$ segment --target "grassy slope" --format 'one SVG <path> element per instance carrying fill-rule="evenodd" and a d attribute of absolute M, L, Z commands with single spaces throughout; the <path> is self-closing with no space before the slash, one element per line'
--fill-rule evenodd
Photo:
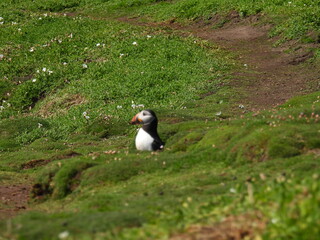
<path fill-rule="evenodd" d="M 83 1 L 36 1 L 31 5 L 21 2 L 16 5 L 1 5 L 4 10 L 0 49 L 5 58 L 1 61 L 1 89 L 4 108 L 1 113 L 0 131 L 1 163 L 0 182 L 7 184 L 18 181 L 21 175 L 31 177 L 36 185 L 32 193 L 34 197 L 33 211 L 14 218 L 10 229 L 5 221 L 1 222 L 2 235 L 9 238 L 30 239 L 55 239 L 64 230 L 78 239 L 107 238 L 122 239 L 165 238 L 172 232 L 181 230 L 193 223 L 207 224 L 223 220 L 224 216 L 256 212 L 261 212 L 268 229 L 259 234 L 267 239 L 311 239 L 318 234 L 319 186 L 318 182 L 320 137 L 319 116 L 320 112 L 319 93 L 293 99 L 280 108 L 253 115 L 249 113 L 240 118 L 239 111 L 234 109 L 233 90 L 220 86 L 237 66 L 229 55 L 211 44 L 191 38 L 184 39 L 161 29 L 148 30 L 115 22 L 52 14 L 44 15 L 48 10 L 60 11 L 67 7 L 77 7 L 83 11 L 122 10 L 125 14 L 131 3 L 136 14 L 153 10 L 159 14 L 155 18 L 190 17 L 186 15 L 175 15 L 176 4 L 186 6 L 192 1 L 178 1 L 139 6 L 134 3 L 148 3 L 153 1 L 98 1 L 90 7 Z M 125 123 L 140 109 L 132 109 L 132 102 L 157 110 L 161 122 L 159 132 L 167 144 L 166 151 L 156 154 L 135 152 L 133 145 L 134 130 Z M 202 1 L 193 1 L 194 16 L 203 16 Z M 199 95 L 208 91 L 217 93 L 201 99 Z M 82 113 L 86 111 L 90 118 L 86 121 Z M 28 168 L 38 162 L 47 164 Z M 243 8 L 249 8 L 245 1 L 241 1 Z M 143 86 L 148 86 L 149 91 L 143 91 Z"/>
<path fill-rule="evenodd" d="M 237 12 L 242 17 L 258 14 L 260 18 L 267 23 L 273 24 L 275 28 L 270 32 L 270 36 L 281 35 L 281 41 L 299 38 L 305 42 L 309 42 L 318 41 L 319 37 L 319 31 L 320 23 L 318 18 L 320 11 L 319 0 L 288 1 L 284 0 L 270 0 L 266 1 L 244 0 L 208 0 L 204 1 L 198 0 L 159 1 L 153 0 L 143 0 L 119 1 L 115 0 L 105 1 L 96 0 L 91 4 L 84 7 L 82 12 L 101 16 L 108 14 L 131 16 L 138 16 L 156 20 L 170 20 L 174 19 L 178 21 L 193 20 L 197 20 L 201 19 L 205 21 L 209 21 L 218 17 L 221 21 L 217 25 L 217 27 L 221 26 L 231 19 L 229 17 L 231 11 Z M 265 14 L 268 17 L 264 18 Z M 313 34 L 306 34 L 311 32 Z"/>

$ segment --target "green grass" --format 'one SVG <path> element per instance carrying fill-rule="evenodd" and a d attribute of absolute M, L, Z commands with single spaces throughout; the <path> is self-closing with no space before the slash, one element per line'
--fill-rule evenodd
<path fill-rule="evenodd" d="M 267 23 L 275 25 L 269 34 L 272 36 L 280 35 L 282 40 L 300 39 L 304 42 L 318 42 L 319 38 L 319 33 L 320 23 L 318 17 L 320 13 L 320 2 L 317 0 L 292 1 L 278 0 L 258 1 L 250 0 L 207 0 L 203 1 L 197 0 L 187 0 L 165 1 L 146 0 L 120 1 L 113 0 L 107 1 L 102 1 L 98 0 L 91 4 L 83 3 L 83 12 L 99 16 L 112 13 L 117 16 L 121 15 L 128 16 L 135 16 L 144 17 L 158 21 L 176 19 L 177 21 L 196 20 L 210 21 L 213 18 L 217 18 L 215 25 L 221 26 L 230 21 L 229 13 L 234 12 L 238 14 L 240 18 L 246 18 L 252 15 L 259 15 Z"/>
<path fill-rule="evenodd" d="M 215 18 L 217 20 L 213 23 L 217 26 L 222 26 L 226 23 L 231 20 L 230 15 L 231 12 L 239 14 L 239 18 L 246 18 L 253 15 L 258 15 L 264 24 L 271 24 L 274 26 L 270 32 L 270 36 L 281 36 L 280 43 L 288 40 L 299 39 L 304 43 L 319 42 L 319 34 L 320 22 L 318 17 L 320 13 L 320 4 L 319 0 L 305 0 L 301 1 L 295 0 L 291 1 L 281 0 L 269 0 L 265 1 L 245 0 L 200 0 L 173 0 L 175 1 L 157 0 L 95 0 L 91 1 L 81 0 L 55 1 L 51 0 L 45 1 L 41 0 L 33 1 L 11 1 L 7 0 L 2 3 L 2 8 L 15 9 L 27 9 L 37 12 L 41 11 L 66 12 L 79 12 L 100 18 L 113 16 L 114 17 L 125 16 L 138 17 L 150 19 L 157 21 L 169 20 L 176 19 L 174 20 L 190 23 L 190 20 L 197 20 L 210 21 Z M 20 11 L 14 10 L 14 15 L 21 15 Z M 10 19 L 14 16 L 10 14 Z"/>
<path fill-rule="evenodd" d="M 4 39 L 2 48 L 8 52 L 2 62 L 1 69 L 1 78 L 11 82 L 11 88 L 2 96 L 4 109 L 0 113 L 3 118 L 11 116 L 19 112 L 47 118 L 48 123 L 38 128 L 36 124 L 20 134 L 18 141 L 22 143 L 29 143 L 37 138 L 46 136 L 55 139 L 60 139 L 72 132 L 87 129 L 88 133 L 103 132 L 106 137 L 116 133 L 125 132 L 128 127 L 122 127 L 137 110 L 132 109 L 133 104 L 142 104 L 147 108 L 158 108 L 177 109 L 192 101 L 202 92 L 209 88 L 215 89 L 215 86 L 225 79 L 219 75 L 231 67 L 226 55 L 218 49 L 205 43 L 191 38 L 183 39 L 170 33 L 164 33 L 160 30 L 152 30 L 148 31 L 111 21 L 91 20 L 87 18 L 72 18 L 52 15 L 46 16 L 38 14 L 25 16 L 24 31 L 18 33 L 16 25 L 7 24 L 3 36 L 14 35 L 16 42 L 23 41 L 23 45 L 17 50 L 7 44 L 8 40 Z M 90 118 L 86 120 L 83 115 L 85 111 Z"/>
<path fill-rule="evenodd" d="M 284 1 L 184 1 L 37 1 L 5 1 L 0 3 L 4 23 L 0 25 L 0 54 L 4 55 L 0 63 L 0 95 L 1 101 L 0 120 L 0 183 L 4 185 L 29 183 L 33 184 L 29 210 L 9 220 L 0 221 L 0 236 L 6 239 L 56 239 L 68 235 L 67 239 L 167 239 L 170 235 L 186 231 L 190 225 L 199 224 L 205 226 L 224 221 L 225 217 L 259 213 L 260 218 L 252 219 L 266 224 L 265 230 L 256 233 L 257 239 L 314 239 L 319 233 L 319 206 L 320 92 L 296 97 L 279 107 L 254 114 L 237 108 L 242 96 L 236 89 L 223 85 L 229 81 L 232 72 L 237 70 L 238 64 L 230 54 L 211 43 L 191 37 L 181 37 L 174 31 L 161 28 L 145 28 L 121 23 L 111 18 L 122 15 L 139 15 L 159 20 L 174 18 L 181 20 L 212 17 L 213 13 L 226 16 L 234 9 L 243 17 L 258 13 L 273 14 L 272 21 L 288 17 L 288 21 L 275 26 L 274 34 L 288 34 L 293 25 L 306 27 L 298 34 L 293 34 L 294 39 L 319 26 L 312 14 L 305 20 L 300 16 L 318 10 L 318 5 L 309 8 L 294 1 L 294 8 Z M 136 151 L 133 142 L 136 130 L 127 123 L 142 108 L 133 108 L 133 104 L 155 109 L 159 118 L 159 134 L 166 143 L 166 151 L 154 153 Z M 87 13 L 92 17 L 57 14 L 51 12 L 68 12 L 72 11 Z M 93 13 L 101 15 L 98 19 L 92 18 Z M 280 30 L 289 22 L 288 28 Z M 309 7 L 310 1 L 303 1 Z"/>
<path fill-rule="evenodd" d="M 226 213 L 235 215 L 253 211 L 260 211 L 266 219 L 268 229 L 261 236 L 267 239 L 277 237 L 285 239 L 290 236 L 299 236 L 303 239 L 308 239 L 316 234 L 317 212 L 312 210 L 318 207 L 318 186 L 312 175 L 319 173 L 319 159 L 318 155 L 320 130 L 316 114 L 320 113 L 318 92 L 308 96 L 296 98 L 277 110 L 263 112 L 254 118 L 249 114 L 245 119 L 225 120 L 221 122 L 189 121 L 173 124 L 162 123 L 160 134 L 167 137 L 167 150 L 156 155 L 148 153 L 139 153 L 132 149 L 130 141 L 127 137 L 118 140 L 112 139 L 91 141 L 90 147 L 78 139 L 74 142 L 68 141 L 72 150 L 82 154 L 74 157 L 47 157 L 52 160 L 43 167 L 22 171 L 36 174 L 34 182 L 38 185 L 33 192 L 35 200 L 34 207 L 38 212 L 25 213 L 14 220 L 12 233 L 22 238 L 39 239 L 45 238 L 52 239 L 65 230 L 72 236 L 84 239 L 111 237 L 117 239 L 134 239 L 165 238 L 172 231 L 181 231 L 191 224 L 196 223 L 208 224 L 213 221 L 220 221 Z M 24 147 L 26 152 L 37 152 L 43 149 L 42 144 L 34 144 Z M 248 196 L 247 185 L 248 179 L 254 186 L 254 205 Z M 296 224 L 294 220 L 298 215 L 309 224 Z M 298 118 L 303 110 L 306 117 Z M 105 151 L 110 149 L 116 151 L 114 154 Z M 42 223 L 50 220 L 50 226 Z M 297 205 L 291 205 L 291 201 L 296 201 Z M 185 144 L 175 143 L 178 139 Z M 58 155 L 67 155 L 60 151 Z M 15 157 L 18 163 L 19 153 Z M 290 211 L 288 215 L 282 213 Z M 22 150 L 19 158 L 23 156 Z"/>

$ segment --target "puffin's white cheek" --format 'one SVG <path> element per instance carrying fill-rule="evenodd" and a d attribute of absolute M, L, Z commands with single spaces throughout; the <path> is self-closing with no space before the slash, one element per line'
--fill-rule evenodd
<path fill-rule="evenodd" d="M 154 117 L 150 116 L 143 116 L 143 118 L 142 119 L 144 124 L 148 124 L 152 122 L 154 119 Z"/>

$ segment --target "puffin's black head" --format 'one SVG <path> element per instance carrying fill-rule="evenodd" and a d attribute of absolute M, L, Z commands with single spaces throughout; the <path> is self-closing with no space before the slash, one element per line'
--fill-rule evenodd
<path fill-rule="evenodd" d="M 156 122 L 158 121 L 156 115 L 154 111 L 147 109 L 140 112 L 133 117 L 130 123 L 130 124 L 135 125 L 139 124 L 146 125 L 147 125 L 155 121 Z"/>

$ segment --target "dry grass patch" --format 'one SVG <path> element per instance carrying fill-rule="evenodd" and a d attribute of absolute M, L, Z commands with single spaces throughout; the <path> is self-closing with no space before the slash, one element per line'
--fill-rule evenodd
<path fill-rule="evenodd" d="M 62 114 L 66 114 L 71 107 L 83 104 L 87 102 L 87 101 L 84 97 L 79 94 L 71 94 L 73 95 L 67 94 L 62 95 L 64 96 L 58 97 L 54 96 L 52 97 L 48 100 L 39 108 L 38 113 L 40 116 L 45 118 L 54 116 Z"/>

